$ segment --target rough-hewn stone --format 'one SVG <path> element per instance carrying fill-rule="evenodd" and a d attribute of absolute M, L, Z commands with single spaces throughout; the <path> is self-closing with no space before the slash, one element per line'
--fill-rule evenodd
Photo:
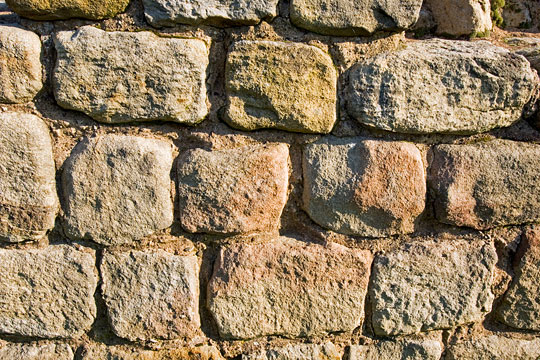
<path fill-rule="evenodd" d="M 82 355 L 82 360 L 101 360 L 105 359 L 122 360 L 224 360 L 220 353 L 215 347 L 205 345 L 197 347 L 187 348 L 180 348 L 169 350 L 165 350 L 153 351 L 130 347 L 109 346 L 94 344 L 85 346 Z"/>
<path fill-rule="evenodd" d="M 64 108 L 81 111 L 98 121 L 113 123 L 156 120 L 173 121 L 192 125 L 201 121 L 207 114 L 205 78 L 208 61 L 208 51 L 204 42 L 196 39 L 164 38 L 149 32 L 106 32 L 90 26 L 86 26 L 74 31 L 62 31 L 55 34 L 54 40 L 58 56 L 53 78 L 53 88 L 58 104 Z"/>
<path fill-rule="evenodd" d="M 173 26 L 178 23 L 195 25 L 204 24 L 208 24 L 221 26 L 234 25 L 253 25 L 258 23 L 264 19 L 269 20 L 277 15 L 277 8 L 278 0 L 207 0 L 203 1 L 183 0 L 143 0 L 146 18 L 151 25 L 156 26 Z"/>
<path fill-rule="evenodd" d="M 258 145 L 218 151 L 208 151 L 197 149 L 186 152 L 178 159 L 178 194 L 180 206 L 180 221 L 184 229 L 191 232 L 224 233 L 245 233 L 259 231 L 274 231 L 279 227 L 280 217 L 287 198 L 288 178 L 288 147 L 284 144 L 275 144 L 271 145 Z"/>
<path fill-rule="evenodd" d="M 292 0 L 290 14 L 291 20 L 295 25 L 314 32 L 329 35 L 342 35 L 347 36 L 368 35 L 377 31 L 395 31 L 409 28 L 417 21 L 423 0 L 394 0 L 386 1 L 364 0 Z"/>
<path fill-rule="evenodd" d="M 419 360 L 440 360 L 442 352 L 442 347 L 440 342 L 433 340 L 425 340 L 421 341 L 411 340 L 402 340 L 400 341 L 382 341 L 372 345 L 351 345 L 349 351 L 349 360 L 387 360 L 396 359 Z"/>
<path fill-rule="evenodd" d="M 62 178 L 64 194 L 65 227 L 67 235 L 76 239 L 90 239 L 103 245 L 116 245 L 130 243 L 171 225 L 173 220 L 173 207 L 170 191 L 170 172 L 172 164 L 172 147 L 164 141 L 133 136 L 113 135 L 106 135 L 83 140 L 76 146 L 66 163 Z"/>
<path fill-rule="evenodd" d="M 504 22 L 503 26 L 505 29 L 512 28 L 529 29 L 526 31 L 531 31 L 535 28 L 540 30 L 538 27 L 540 23 L 540 3 L 536 0 L 504 0 L 504 7 L 500 11 Z"/>
<path fill-rule="evenodd" d="M 0 296 L 2 300 L 0 304 L 0 333 L 42 338 L 71 337 L 76 337 L 81 335 L 90 328 L 96 315 L 96 306 L 94 300 L 94 294 L 97 284 L 97 276 L 95 272 L 95 254 L 90 250 L 85 251 L 77 250 L 73 246 L 59 245 L 36 250 L 0 250 Z"/>
<path fill-rule="evenodd" d="M 176 256 L 161 250 L 151 252 L 134 251 L 124 252 L 106 252 L 103 258 L 101 269 L 103 280 L 102 291 L 113 331 L 119 336 L 131 340 L 172 339 L 189 336 L 199 328 L 200 324 L 198 307 L 199 297 L 198 265 L 196 256 Z"/>
<path fill-rule="evenodd" d="M 329 138 L 309 145 L 305 148 L 303 160 L 304 178 L 304 206 L 310 217 L 322 226 L 341 233 L 374 237 L 378 237 L 413 232 L 414 222 L 425 206 L 426 183 L 424 169 L 420 152 L 414 145 L 409 143 L 372 140 L 363 140 L 359 138 L 345 139 L 335 139 Z"/>
<path fill-rule="evenodd" d="M 47 343 L 45 344 L 28 344 L 16 343 L 14 344 L 8 344 L 0 348 L 0 359 L 11 360 L 74 360 L 74 355 L 72 350 L 68 345 L 64 344 Z"/>
<path fill-rule="evenodd" d="M 279 348 L 273 348 L 243 355 L 241 360 L 341 360 L 342 358 L 341 354 L 333 344 L 328 342 L 320 345 L 316 344 L 298 344 L 296 345 L 292 344 Z"/>
<path fill-rule="evenodd" d="M 280 237 L 269 242 L 257 244 L 235 244 L 221 250 L 208 287 L 208 307 L 215 319 L 221 336 L 225 338 L 240 338 L 245 339 L 268 335 L 307 336 L 337 331 L 351 331 L 362 323 L 365 296 L 369 279 L 371 258 L 370 252 L 363 250 L 352 250 L 340 245 L 329 243 L 325 246 L 301 242 L 290 238 Z"/>
<path fill-rule="evenodd" d="M 428 7 L 431 11 L 437 24 L 436 31 L 439 34 L 455 36 L 468 35 L 487 35 L 492 28 L 491 13 L 491 5 L 489 0 L 426 0 Z"/>
<path fill-rule="evenodd" d="M 414 242 L 394 251 L 378 256 L 374 262 L 372 284 L 369 295 L 373 305 L 373 326 L 376 334 L 383 335 L 411 334 L 423 331 L 446 328 L 481 320 L 486 313 L 490 311 L 494 297 L 491 291 L 491 285 L 494 265 L 498 259 L 493 244 L 478 241 L 474 242 L 456 239 L 445 243 L 423 242 Z"/>
<path fill-rule="evenodd" d="M 478 229 L 487 229 L 498 226 L 540 221 L 540 174 L 538 170 L 540 163 L 540 146 L 525 143 L 502 140 L 495 140 L 466 145 L 440 145 L 433 148 L 428 180 L 428 184 L 432 190 L 437 219 L 442 222 L 459 226 L 466 226 Z"/>
<path fill-rule="evenodd" d="M 514 360 L 537 360 L 540 356 L 540 339 L 529 340 L 515 339 L 492 335 L 478 339 L 464 342 L 449 346 L 446 351 L 445 360 L 460 360 L 464 359 L 479 360 L 491 360 L 495 359 Z"/>
<path fill-rule="evenodd" d="M 304 44 L 266 41 L 240 41 L 232 44 L 228 57 L 226 68 L 226 80 L 227 104 L 223 117 L 231 126 L 244 130 L 253 130 L 263 128 L 273 128 L 290 131 L 310 133 L 326 133 L 330 132 L 336 120 L 336 97 L 337 73 L 329 55 L 316 47 Z"/>
<path fill-rule="evenodd" d="M 97 20 L 98 19 L 111 18 L 125 10 L 130 0 L 49 0 L 45 1 L 41 0 L 5 0 L 12 10 L 22 16 L 37 20 L 53 20 L 73 18 L 84 18 Z"/>
<path fill-rule="evenodd" d="M 525 57 L 531 64 L 532 68 L 540 72 L 540 38 L 513 38 L 516 39 L 520 39 L 517 41 L 509 41 L 509 43 L 524 46 L 523 48 L 516 51 L 516 53 Z"/>
<path fill-rule="evenodd" d="M 434 39 L 410 43 L 404 50 L 382 54 L 356 65 L 350 72 L 347 93 L 347 108 L 350 115 L 364 125 L 394 132 L 413 133 L 445 133 L 468 134 L 487 131 L 496 127 L 509 126 L 521 117 L 525 105 L 537 98 L 538 76 L 525 58 L 484 41 L 469 42 Z"/>
<path fill-rule="evenodd" d="M 27 240 L 36 240 L 44 236 L 46 232 L 54 226 L 55 219 L 58 208 L 58 200 L 56 192 L 55 171 L 52 149 L 51 138 L 47 127 L 41 119 L 33 115 L 15 112 L 0 113 L 0 239 L 11 242 L 17 242 Z"/>

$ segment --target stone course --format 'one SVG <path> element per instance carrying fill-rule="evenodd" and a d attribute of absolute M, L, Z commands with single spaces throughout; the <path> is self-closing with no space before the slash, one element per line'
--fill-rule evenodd
<path fill-rule="evenodd" d="M 370 345 L 352 345 L 349 350 L 349 360 L 370 360 L 393 359 L 429 360 L 440 360 L 442 352 L 442 347 L 440 342 L 434 340 L 416 341 L 401 341 L 383 341 Z"/>
<path fill-rule="evenodd" d="M 256 352 L 242 356 L 242 360 L 301 360 L 341 360 L 341 354 L 332 343 L 319 344 L 310 344 L 290 345 L 280 348 L 269 349 Z"/>
<path fill-rule="evenodd" d="M 14 11 L 22 16 L 37 20 L 53 20 L 75 18 L 98 19 L 110 18 L 125 10 L 130 0 L 50 0 L 46 1 L 38 0 L 6 0 L 9 7 Z"/>
<path fill-rule="evenodd" d="M 74 356 L 72 349 L 67 344 L 46 343 L 42 344 L 9 344 L 0 348 L 0 359 L 13 360 L 73 360 Z"/>
<path fill-rule="evenodd" d="M 465 341 L 449 347 L 446 353 L 445 360 L 455 360 L 464 359 L 485 360 L 499 359 L 512 360 L 536 360 L 540 355 L 540 339 L 529 340 L 517 339 L 513 339 L 501 336 L 492 335 L 473 340 Z"/>

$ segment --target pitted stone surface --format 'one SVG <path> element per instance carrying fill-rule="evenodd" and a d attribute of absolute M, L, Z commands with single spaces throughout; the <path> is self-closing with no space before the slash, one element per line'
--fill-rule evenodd
<path fill-rule="evenodd" d="M 180 206 L 180 221 L 184 229 L 191 232 L 224 233 L 247 233 L 257 231 L 275 231 L 279 226 L 281 214 L 287 200 L 288 176 L 288 146 L 283 144 L 249 146 L 233 149 L 214 151 L 208 151 L 197 149 L 186 152 L 178 159 L 178 194 Z"/>
<path fill-rule="evenodd" d="M 243 355 L 241 360 L 341 360 L 342 358 L 341 354 L 333 344 L 328 342 L 320 345 L 318 344 L 299 344 L 297 345 L 291 344 L 281 348 L 274 348 Z"/>
<path fill-rule="evenodd" d="M 226 89 L 228 102 L 223 118 L 233 127 L 245 130 L 252 130 L 264 128 L 271 128 L 304 133 L 330 133 L 336 120 L 336 103 L 337 73 L 329 55 L 316 47 L 304 44 L 266 41 L 238 41 L 231 46 L 226 67 Z"/>
<path fill-rule="evenodd" d="M 399 341 L 382 341 L 372 345 L 354 345 L 350 346 L 349 355 L 349 360 L 387 360 L 396 359 L 419 360 L 440 360 L 442 353 L 442 346 L 440 342 L 433 340 L 425 340 L 421 341 L 411 340 L 403 340 Z"/>
<path fill-rule="evenodd" d="M 9 7 L 21 16 L 30 18 L 36 20 L 53 20 L 73 18 L 84 18 L 98 20 L 98 19 L 111 18 L 125 10 L 130 0 L 49 0 L 45 1 L 41 0 L 6 0 Z"/>
<path fill-rule="evenodd" d="M 172 147 L 164 141 L 133 136 L 115 135 L 106 135 L 95 138 L 85 139 L 76 146 L 66 163 L 62 177 L 64 193 L 63 207 L 65 212 L 65 231 L 73 239 L 89 239 L 104 245 L 117 245 L 131 243 L 157 231 L 169 227 L 173 220 L 173 206 L 170 191 L 171 186 L 170 173 L 172 162 Z"/>
<path fill-rule="evenodd" d="M 0 333 L 43 338 L 64 338 L 77 337 L 89 330 L 96 316 L 96 306 L 94 300 L 94 294 L 97 284 L 97 275 L 95 271 L 95 253 L 90 250 L 82 251 L 66 245 L 56 245 L 37 250 L 0 250 L 0 300 Z"/>
<path fill-rule="evenodd" d="M 359 138 L 345 139 L 330 138 L 321 140 L 305 147 L 303 159 L 304 185 L 304 206 L 310 217 L 320 225 L 340 233 L 373 237 L 381 237 L 396 234 L 411 233 L 414 229 L 414 221 L 425 208 L 426 185 L 424 169 L 420 152 L 414 145 L 409 143 L 372 140 L 363 140 Z"/>
<path fill-rule="evenodd" d="M 219 351 L 215 347 L 206 345 L 189 348 L 178 348 L 170 350 L 164 350 L 152 351 L 133 347 L 109 346 L 93 344 L 85 346 L 82 355 L 82 360 L 101 360 L 105 359 L 120 360 L 224 360 Z"/>
<path fill-rule="evenodd" d="M 37 240 L 44 236 L 48 230 L 54 227 L 55 219 L 58 208 L 58 200 L 56 192 L 55 171 L 52 148 L 51 139 L 47 126 L 41 119 L 34 115 L 16 112 L 5 112 L 0 114 L 0 239 L 10 242 L 18 242 L 26 240 Z"/>
<path fill-rule="evenodd" d="M 373 325 L 376 335 L 389 335 L 412 334 L 424 331 L 448 328 L 481 320 L 491 309 L 494 296 L 491 291 L 493 271 L 497 258 L 494 246 L 489 243 L 456 239 L 445 243 L 417 242 L 407 244 L 400 249 L 378 256 L 374 262 L 372 284 L 369 295 L 373 305 Z"/>
<path fill-rule="evenodd" d="M 537 360 L 540 356 L 540 339 L 529 340 L 515 339 L 508 338 L 501 336 L 492 335 L 478 339 L 464 342 L 449 346 L 446 352 L 445 360 L 459 360 L 463 359 L 480 360 L 491 360 L 495 359 L 514 360 Z"/>
<path fill-rule="evenodd" d="M 426 0 L 426 5 L 431 11 L 437 24 L 436 33 L 441 34 L 455 36 L 478 34 L 489 34 L 489 31 L 492 30 L 491 9 L 491 5 L 489 0 Z"/>
<path fill-rule="evenodd" d="M 297 26 L 318 33 L 329 35 L 338 35 L 349 36 L 368 35 L 377 31 L 394 31 L 406 29 L 415 24 L 418 19 L 423 0 L 391 0 L 387 1 L 365 0 L 291 0 L 290 20 Z"/>
<path fill-rule="evenodd" d="M 221 26 L 234 25 L 254 25 L 260 22 L 264 19 L 269 20 L 277 15 L 277 10 L 278 0 L 143 0 L 146 18 L 151 25 L 156 26 L 173 26 L 178 23 L 191 25 L 208 24 Z"/>
<path fill-rule="evenodd" d="M 466 145 L 440 145 L 433 148 L 428 180 L 433 195 L 436 214 L 439 221 L 453 225 L 470 227 L 481 230 L 500 226 L 540 221 L 540 174 L 538 170 L 540 163 L 540 146 L 526 143 L 503 140 L 495 140 Z"/>
<path fill-rule="evenodd" d="M 81 111 L 98 121 L 109 123 L 119 123 L 156 120 L 171 121 L 192 125 L 201 121 L 207 114 L 205 78 L 208 61 L 208 49 L 202 40 L 159 37 L 150 32 L 106 32 L 90 26 L 85 26 L 75 31 L 63 31 L 56 33 L 54 40 L 57 52 L 57 61 L 53 78 L 53 87 L 57 103 L 64 108 Z"/>
<path fill-rule="evenodd" d="M 196 256 L 177 256 L 161 250 L 153 252 L 132 251 L 126 252 L 106 252 L 103 258 L 101 269 L 103 280 L 103 295 L 113 331 L 120 337 L 126 338 L 132 341 L 158 339 L 174 339 L 182 337 L 190 337 L 200 326 L 198 306 L 199 298 L 198 265 Z"/>
<path fill-rule="evenodd" d="M 221 250 L 208 286 L 208 307 L 216 321 L 221 336 L 225 338 L 246 339 L 269 335 L 298 336 L 308 336 L 340 331 L 350 331 L 362 324 L 364 303 L 368 284 L 372 257 L 370 252 L 365 250 L 353 250 L 334 243 L 319 245 L 301 242 L 290 238 L 280 237 L 269 242 L 256 244 L 235 244 Z"/>
<path fill-rule="evenodd" d="M 16 344 L 8 344 L 0 348 L 0 359 L 13 360 L 74 360 L 74 355 L 72 350 L 67 344 L 56 344 L 52 343 L 42 344 L 26 344 L 18 343 Z"/>
<path fill-rule="evenodd" d="M 347 93 L 347 108 L 350 115 L 364 125 L 394 132 L 411 133 L 443 133 L 466 134 L 484 132 L 497 127 L 509 126 L 520 118 L 525 106 L 536 99 L 539 82 L 537 75 L 525 58 L 484 41 L 467 42 L 435 39 L 410 43 L 404 50 L 382 54 L 356 65 L 350 72 Z"/>
<path fill-rule="evenodd" d="M 41 89 L 43 85 L 42 80 L 41 51 L 41 42 L 38 35 L 30 31 L 25 30 L 16 26 L 8 26 L 0 25 L 0 75 L 0 103 L 23 103 L 32 100 Z"/>

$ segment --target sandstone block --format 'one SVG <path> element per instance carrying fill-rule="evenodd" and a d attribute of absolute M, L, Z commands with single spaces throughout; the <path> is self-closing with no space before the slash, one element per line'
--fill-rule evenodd
<path fill-rule="evenodd" d="M 106 252 L 101 266 L 101 271 L 103 278 L 103 295 L 111 325 L 115 333 L 119 336 L 130 340 L 173 339 L 183 337 L 188 337 L 198 329 L 200 325 L 198 306 L 199 298 L 198 265 L 196 256 L 177 256 L 161 250 L 153 252 L 132 251 L 126 252 Z"/>
<path fill-rule="evenodd" d="M 0 250 L 0 299 L 0 333 L 43 338 L 68 338 L 77 337 L 89 330 L 96 316 L 96 306 L 94 300 L 94 294 L 97 284 L 97 275 L 95 271 L 95 254 L 90 251 L 81 251 L 66 245 L 59 245 L 37 250 Z"/>
<path fill-rule="evenodd" d="M 426 0 L 428 7 L 431 11 L 437 24 L 436 31 L 439 34 L 455 36 L 478 34 L 487 34 L 493 27 L 491 19 L 491 5 L 489 0 Z"/>
<path fill-rule="evenodd" d="M 105 359 L 124 360 L 224 360 L 217 348 L 205 345 L 197 347 L 187 348 L 180 348 L 169 350 L 164 350 L 154 351 L 141 349 L 132 347 L 110 346 L 94 344 L 85 346 L 82 355 L 82 360 L 101 360 Z"/>
<path fill-rule="evenodd" d="M 234 149 L 215 151 L 207 151 L 199 149 L 188 151 L 178 159 L 178 194 L 180 205 L 180 221 L 184 229 L 191 232 L 224 233 L 242 233 L 277 230 L 280 223 L 280 216 L 286 203 L 288 183 L 288 146 L 283 144 L 249 146 Z"/>
<path fill-rule="evenodd" d="M 12 343 L 0 348 L 0 359 L 13 360 L 74 360 L 74 355 L 71 348 L 65 344 L 56 344 L 52 343 L 42 344 L 33 344 Z"/>
<path fill-rule="evenodd" d="M 98 121 L 109 123 L 117 123 L 158 120 L 171 121 L 192 125 L 201 121 L 207 114 L 205 78 L 208 61 L 208 51 L 204 42 L 196 39 L 164 38 L 149 32 L 106 32 L 90 26 L 85 26 L 75 31 L 63 31 L 56 33 L 54 40 L 57 52 L 57 62 L 53 77 L 53 87 L 57 103 L 64 108 L 81 111 Z"/>
<path fill-rule="evenodd" d="M 490 311 L 494 297 L 491 291 L 493 271 L 497 258 L 494 246 L 488 243 L 453 240 L 447 243 L 419 242 L 408 244 L 397 250 L 377 257 L 374 262 L 372 284 L 369 295 L 373 305 L 373 326 L 376 334 L 383 335 L 413 334 L 422 331 L 448 328 L 481 320 L 485 314 Z"/>
<path fill-rule="evenodd" d="M 442 347 L 440 342 L 432 340 L 417 341 L 417 340 L 403 340 L 399 341 L 382 341 L 372 345 L 351 345 L 349 351 L 349 360 L 385 360 L 396 359 L 419 360 L 440 360 L 442 352 Z"/>
<path fill-rule="evenodd" d="M 442 222 L 459 226 L 466 226 L 481 230 L 499 226 L 532 222 L 540 220 L 540 175 L 538 171 L 540 151 L 540 146 L 524 143 L 501 140 L 465 145 L 440 145 L 433 148 L 428 180 L 429 185 L 433 193 L 436 216 Z"/>
<path fill-rule="evenodd" d="M 172 147 L 164 141 L 133 136 L 113 135 L 106 135 L 95 138 L 85 139 L 76 146 L 66 163 L 62 177 L 64 193 L 65 231 L 73 239 L 89 239 L 104 245 L 116 245 L 130 243 L 171 225 L 173 220 L 173 207 L 170 191 L 170 172 L 172 164 Z"/>
<path fill-rule="evenodd" d="M 257 244 L 236 244 L 221 250 L 208 286 L 208 307 L 216 321 L 221 336 L 225 338 L 246 339 L 269 335 L 298 336 L 308 336 L 339 331 L 351 331 L 362 323 L 365 296 L 369 280 L 371 257 L 370 252 L 363 250 L 353 250 L 330 242 L 324 246 L 302 242 L 289 238 L 281 237 L 269 242 Z"/>
<path fill-rule="evenodd" d="M 520 118 L 525 106 L 536 99 L 539 82 L 537 74 L 531 68 L 526 59 L 485 41 L 468 42 L 435 39 L 410 43 L 405 49 L 395 52 L 382 54 L 357 64 L 350 71 L 347 93 L 347 108 L 350 115 L 364 125 L 393 132 L 412 133 L 441 133 L 468 134 L 484 132 L 497 127 L 509 126 Z"/>
<path fill-rule="evenodd" d="M 53 228 L 58 207 L 58 200 L 56 192 L 55 171 L 52 149 L 51 139 L 48 128 L 42 120 L 34 115 L 15 112 L 5 112 L 0 114 L 0 239 L 11 242 L 17 242 L 27 240 L 36 240 L 44 236 L 49 229 Z"/>
<path fill-rule="evenodd" d="M 463 359 L 484 360 L 500 359 L 511 360 L 537 360 L 540 355 L 540 339 L 529 340 L 515 339 L 508 338 L 501 336 L 492 335 L 478 339 L 464 342 L 449 346 L 446 352 L 445 360 L 459 360 Z"/>
<path fill-rule="evenodd" d="M 241 41 L 233 44 L 229 53 L 226 68 L 226 88 L 228 103 L 224 112 L 224 118 L 231 127 L 247 130 L 269 128 L 308 133 L 330 133 L 336 120 L 336 104 L 337 72 L 329 55 L 316 47 L 304 44 L 266 41 Z"/>
<path fill-rule="evenodd" d="M 46 1 L 38 0 L 5 0 L 10 8 L 21 16 L 30 18 L 36 20 L 53 20 L 73 18 L 84 18 L 96 20 L 113 17 L 125 10 L 130 0 L 50 0 Z"/>
<path fill-rule="evenodd" d="M 290 20 L 299 27 L 318 33 L 329 35 L 349 36 L 368 35 L 378 31 L 396 31 L 406 29 L 415 24 L 418 18 L 423 0 L 395 0 L 385 1 L 363 0 L 358 1 L 352 0 L 291 0 Z"/>
<path fill-rule="evenodd" d="M 304 206 L 310 217 L 320 225 L 340 233 L 373 237 L 381 237 L 396 234 L 411 233 L 414 229 L 414 221 L 424 209 L 425 205 L 426 186 L 424 169 L 420 152 L 412 143 L 353 139 L 325 139 L 306 146 L 303 156 L 304 190 Z"/>
<path fill-rule="evenodd" d="M 242 356 L 242 360 L 342 360 L 341 354 L 333 344 L 328 342 L 320 345 L 318 344 L 291 344 L 281 348 L 276 348 L 263 350 L 249 354 L 245 354 Z"/>

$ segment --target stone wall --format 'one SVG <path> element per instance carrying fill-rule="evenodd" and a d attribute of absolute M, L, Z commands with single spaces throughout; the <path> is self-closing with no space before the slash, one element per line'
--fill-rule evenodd
<path fill-rule="evenodd" d="M 125 0 L 69 1 L 8 0 L 0 8 L 0 359 L 258 359 L 538 359 L 540 355 L 540 226 L 540 117 L 536 112 L 540 88 L 540 35 L 537 28 L 506 30 L 493 27 L 488 0 L 386 1 L 364 0 Z M 528 1 L 512 1 L 530 9 L 531 25 L 540 19 Z M 496 10 L 507 16 L 516 6 Z"/>

